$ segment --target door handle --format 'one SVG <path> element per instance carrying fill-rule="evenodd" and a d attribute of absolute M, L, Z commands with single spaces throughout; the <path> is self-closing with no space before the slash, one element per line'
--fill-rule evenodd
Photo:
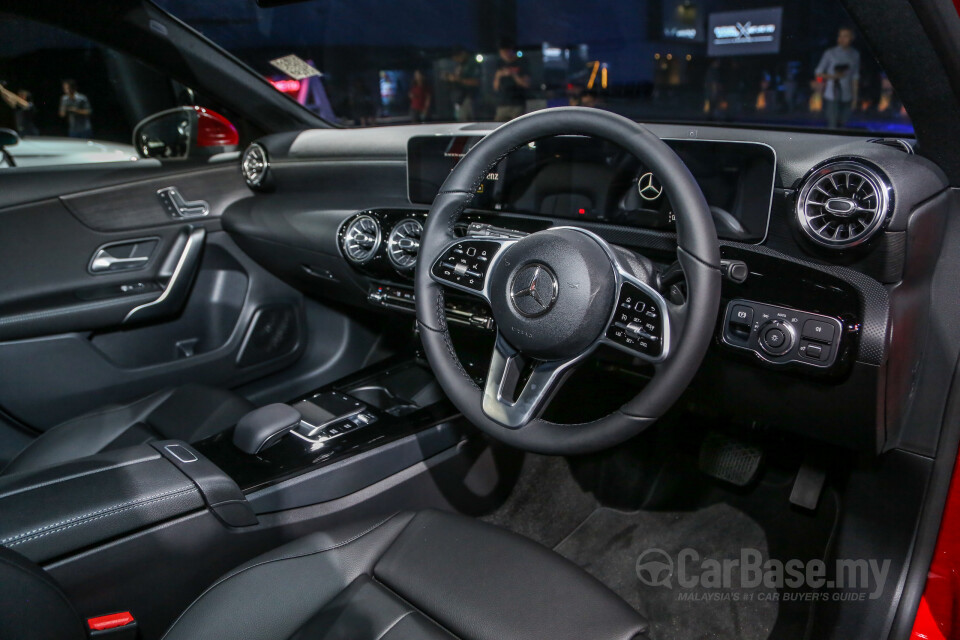
<path fill-rule="evenodd" d="M 94 272 L 99 272 L 132 268 L 142 265 L 149 260 L 149 256 L 143 256 L 127 258 L 119 258 L 111 255 L 105 250 L 101 249 L 95 255 L 91 263 L 90 269 Z"/>
<path fill-rule="evenodd" d="M 88 271 L 92 274 L 97 275 L 139 269 L 146 267 L 159 244 L 159 237 L 148 237 L 111 242 L 100 246 L 94 253 L 88 265 Z"/>
<path fill-rule="evenodd" d="M 181 308 L 187 297 L 195 275 L 199 267 L 206 231 L 203 227 L 186 227 L 164 262 L 165 268 L 172 264 L 172 271 L 166 284 L 159 296 L 154 300 L 135 307 L 124 318 L 123 323 L 140 322 L 166 317 L 172 315 Z"/>

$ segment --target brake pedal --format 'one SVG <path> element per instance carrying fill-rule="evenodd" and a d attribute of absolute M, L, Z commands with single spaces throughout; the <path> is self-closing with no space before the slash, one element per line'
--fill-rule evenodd
<path fill-rule="evenodd" d="M 790 502 L 795 505 L 808 510 L 815 510 L 825 485 L 827 475 L 826 470 L 805 461 L 798 471 L 791 491 Z"/>
<path fill-rule="evenodd" d="M 758 474 L 763 457 L 762 449 L 717 432 L 709 432 L 701 444 L 699 456 L 699 468 L 703 473 L 720 480 L 739 486 L 745 486 L 754 480 Z"/>

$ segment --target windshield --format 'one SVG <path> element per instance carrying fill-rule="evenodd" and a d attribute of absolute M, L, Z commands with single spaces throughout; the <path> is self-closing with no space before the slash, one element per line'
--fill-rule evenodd
<path fill-rule="evenodd" d="M 443 3 L 420 0 L 322 0 L 262 9 L 251 0 L 232 1 L 227 17 L 223 0 L 157 0 L 158 4 L 249 65 L 282 92 L 325 119 L 346 126 L 371 126 L 412 122 L 505 121 L 533 110 L 570 104 L 608 109 L 639 121 L 734 123 L 793 128 L 840 129 L 912 135 L 912 126 L 889 81 L 836 0 L 772 3 L 746 0 L 465 0 Z"/>

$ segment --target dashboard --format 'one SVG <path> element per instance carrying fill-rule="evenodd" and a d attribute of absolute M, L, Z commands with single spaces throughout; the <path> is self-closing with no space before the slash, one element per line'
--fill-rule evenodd
<path fill-rule="evenodd" d="M 675 231 L 676 215 L 659 178 L 634 156 L 615 143 L 581 136 L 558 136 L 535 141 L 515 150 L 500 161 L 479 185 L 472 204 L 478 210 L 549 216 L 561 219 L 611 223 L 631 227 L 669 231 Z M 768 145 L 742 142 L 689 140 L 665 140 L 692 172 L 710 205 L 720 237 L 748 242 L 762 241 L 767 231 L 773 196 L 776 158 L 773 148 Z M 446 177 L 459 161 L 483 136 L 413 136 L 408 143 L 408 192 L 411 203 L 430 205 Z"/>
<path fill-rule="evenodd" d="M 725 273 L 714 341 L 683 403 L 729 420 L 776 427 L 859 451 L 879 451 L 895 442 L 911 401 L 914 365 L 920 356 L 931 265 L 936 256 L 947 205 L 947 181 L 937 167 L 915 154 L 907 141 L 806 133 L 654 124 L 650 128 L 681 157 L 704 192 L 717 227 Z M 451 169 L 494 126 L 481 123 L 407 126 L 350 130 L 316 130 L 267 136 L 247 150 L 263 160 L 257 175 L 244 175 L 252 192 L 225 211 L 222 224 L 242 249 L 285 281 L 317 298 L 384 315 L 387 323 L 414 316 L 413 273 L 417 266 L 419 239 L 431 203 Z M 508 154 L 483 180 L 456 231 L 469 236 L 492 226 L 528 233 L 560 225 L 577 225 L 655 262 L 669 290 L 682 298 L 684 282 L 676 279 L 675 213 L 658 177 L 616 144 L 575 135 L 537 140 Z M 445 298 L 447 320 L 463 330 L 492 333 L 495 325 L 485 304 L 451 290 Z"/>

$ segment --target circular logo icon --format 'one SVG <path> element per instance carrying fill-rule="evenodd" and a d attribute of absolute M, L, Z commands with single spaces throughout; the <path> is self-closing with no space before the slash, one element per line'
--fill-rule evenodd
<path fill-rule="evenodd" d="M 554 304 L 558 294 L 558 287 L 557 278 L 547 266 L 539 263 L 531 263 L 518 270 L 512 281 L 510 296 L 514 307 L 522 315 L 526 317 L 535 317 L 545 314 Z"/>
<path fill-rule="evenodd" d="M 655 587 L 662 586 L 672 588 L 672 578 L 674 571 L 674 566 L 672 557 L 661 549 L 653 548 L 645 551 L 638 557 L 635 568 L 638 579 L 644 584 Z"/>
<path fill-rule="evenodd" d="M 663 188 L 659 181 L 652 172 L 646 172 L 638 179 L 638 190 L 639 194 L 644 200 L 653 201 L 661 196 Z"/>

